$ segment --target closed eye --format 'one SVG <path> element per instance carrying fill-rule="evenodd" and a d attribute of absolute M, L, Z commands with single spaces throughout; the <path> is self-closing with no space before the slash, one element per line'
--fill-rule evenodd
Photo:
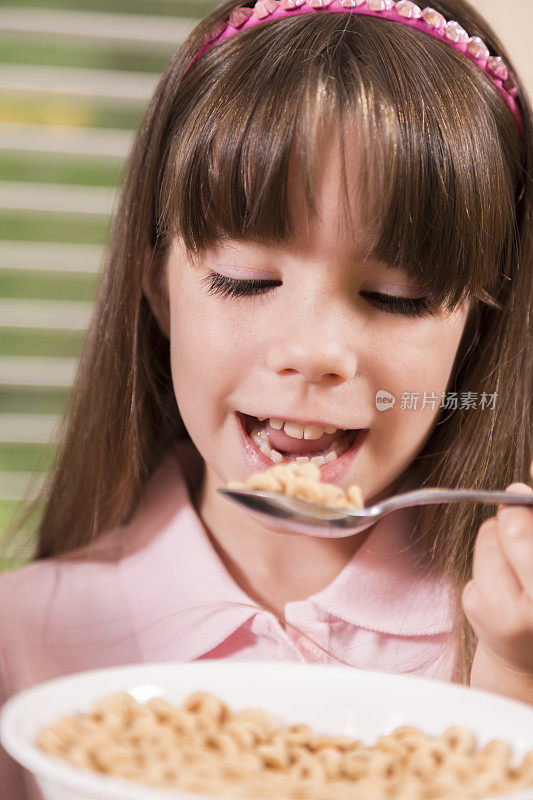
<path fill-rule="evenodd" d="M 267 293 L 272 289 L 283 285 L 281 280 L 240 280 L 221 275 L 215 272 L 210 272 L 202 281 L 208 288 L 208 294 L 220 294 L 227 297 L 248 297 Z M 431 316 L 431 310 L 425 298 L 418 298 L 400 297 L 374 292 L 363 291 L 359 294 L 368 299 L 370 303 L 389 313 L 399 314 L 411 317 Z"/>
<path fill-rule="evenodd" d="M 373 303 L 384 310 L 392 313 L 401 314 L 412 317 L 431 316 L 431 310 L 425 298 L 398 297 L 374 292 L 361 292 L 362 296 L 367 298 Z"/>
<path fill-rule="evenodd" d="M 266 293 L 272 288 L 282 285 L 282 281 L 276 280 L 261 280 L 257 279 L 249 280 L 240 280 L 221 275 L 215 272 L 212 272 L 203 279 L 202 283 L 208 284 L 208 293 L 221 294 L 228 297 L 237 297 L 257 295 Z"/>

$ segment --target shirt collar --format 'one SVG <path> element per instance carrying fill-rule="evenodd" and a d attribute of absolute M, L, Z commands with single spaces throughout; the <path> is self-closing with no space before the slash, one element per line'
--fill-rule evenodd
<path fill-rule="evenodd" d="M 214 549 L 191 499 L 191 489 L 200 482 L 204 463 L 191 441 L 177 441 L 169 449 L 151 478 L 139 507 L 124 531 L 124 551 L 120 566 L 122 585 L 140 647 L 146 660 L 156 660 L 163 653 L 172 655 L 170 643 L 177 642 L 175 657 L 181 660 L 193 660 L 216 647 L 254 615 L 263 611 L 235 582 Z M 409 539 L 415 523 L 414 508 L 390 514 L 378 522 L 363 545 L 336 578 L 323 590 L 291 605 L 311 603 L 324 615 L 331 615 L 354 625 L 385 633 L 406 636 L 440 633 L 451 629 L 448 587 L 433 578 L 424 576 L 417 564 L 418 552 Z"/>
<path fill-rule="evenodd" d="M 411 538 L 416 522 L 416 509 L 410 508 L 394 512 L 380 520 L 375 526 L 367 539 L 344 568 L 328 586 L 308 599 L 326 614 L 332 614 L 354 625 L 383 633 L 401 636 L 430 635 L 449 632 L 452 627 L 450 585 L 427 573 L 421 563 L 422 554 Z"/>

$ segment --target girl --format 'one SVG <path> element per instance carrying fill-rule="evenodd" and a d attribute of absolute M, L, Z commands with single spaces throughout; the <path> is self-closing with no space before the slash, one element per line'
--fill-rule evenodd
<path fill-rule="evenodd" d="M 239 480 L 281 458 L 324 455 L 321 478 L 344 487 L 360 485 L 366 505 L 413 485 L 497 489 L 528 478 L 532 454 L 532 369 L 533 205 L 531 108 L 498 38 L 465 0 L 444 0 L 428 10 L 388 0 L 340 3 L 261 0 L 253 10 L 228 0 L 202 21 L 171 61 L 144 116 L 133 146 L 92 321 L 62 428 L 62 444 L 49 475 L 34 562 L 0 578 L 0 668 L 4 698 L 38 681 L 82 669 L 134 662 L 208 658 L 321 660 L 458 681 L 533 702 L 533 511 L 524 507 L 492 509 L 474 503 L 397 511 L 357 536 L 339 540 L 293 535 L 279 523 L 263 524 L 216 492 L 230 480 Z M 0 773 L 10 797 L 25 797 L 21 772 L 5 754 Z M 532 492 L 521 482 L 508 489 Z"/>

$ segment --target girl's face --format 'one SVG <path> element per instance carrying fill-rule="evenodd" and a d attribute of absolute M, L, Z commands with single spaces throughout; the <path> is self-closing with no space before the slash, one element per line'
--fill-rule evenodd
<path fill-rule="evenodd" d="M 375 261 L 362 261 L 349 231 L 343 225 L 339 153 L 331 148 L 318 177 L 319 219 L 307 226 L 302 188 L 293 169 L 289 183 L 298 233 L 289 250 L 227 241 L 195 263 L 189 263 L 180 240 L 175 240 L 167 261 L 172 376 L 176 398 L 184 423 L 205 462 L 212 486 L 224 486 L 229 480 L 244 480 L 253 470 L 244 457 L 237 411 L 254 416 L 322 422 L 344 429 L 369 429 L 349 468 L 335 481 L 345 489 L 353 483 L 360 485 L 366 502 L 382 494 L 410 465 L 434 427 L 448 383 L 469 310 L 466 305 L 450 315 L 414 316 L 385 308 L 374 294 L 405 298 L 420 298 L 420 290 L 404 272 Z M 275 281 L 276 285 L 260 295 L 231 297 L 208 290 L 211 272 L 237 280 Z M 382 389 L 394 396 L 395 406 L 377 406 L 376 396 Z M 350 193 L 354 229 L 361 231 L 357 208 Z M 403 394 L 417 399 L 416 408 L 402 407 Z M 435 399 L 423 407 L 424 394 Z"/>

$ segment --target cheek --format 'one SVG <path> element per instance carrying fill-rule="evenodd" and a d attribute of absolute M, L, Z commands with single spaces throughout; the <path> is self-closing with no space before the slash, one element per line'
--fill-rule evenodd
<path fill-rule="evenodd" d="M 391 380 L 397 388 L 401 387 L 401 391 L 423 391 L 430 392 L 445 391 L 450 377 L 463 330 L 462 322 L 451 318 L 446 322 L 434 319 L 420 321 L 410 325 L 398 326 L 394 331 L 388 330 L 387 335 L 382 337 L 380 343 L 379 367 L 382 374 Z"/>
<path fill-rule="evenodd" d="M 235 325 L 235 320 L 221 309 L 188 291 L 188 302 L 179 302 L 179 295 L 172 304 L 171 331 L 171 360 L 173 381 L 177 398 L 181 387 L 194 385 L 197 390 L 192 395 L 196 398 L 194 402 L 202 402 L 200 396 L 213 399 L 215 395 L 225 397 L 234 383 L 236 376 L 241 374 L 245 366 L 251 360 L 252 341 L 244 326 Z"/>
<path fill-rule="evenodd" d="M 375 403 L 380 412 L 377 417 L 378 427 L 399 440 L 411 435 L 420 442 L 431 429 L 441 410 L 442 394 L 447 392 L 463 329 L 463 319 L 450 318 L 446 320 L 425 320 L 410 327 L 405 325 L 397 328 L 396 335 L 382 340 L 380 347 L 380 361 L 376 365 L 374 379 L 377 390 L 383 389 L 394 396 L 395 402 L 392 408 Z"/>

